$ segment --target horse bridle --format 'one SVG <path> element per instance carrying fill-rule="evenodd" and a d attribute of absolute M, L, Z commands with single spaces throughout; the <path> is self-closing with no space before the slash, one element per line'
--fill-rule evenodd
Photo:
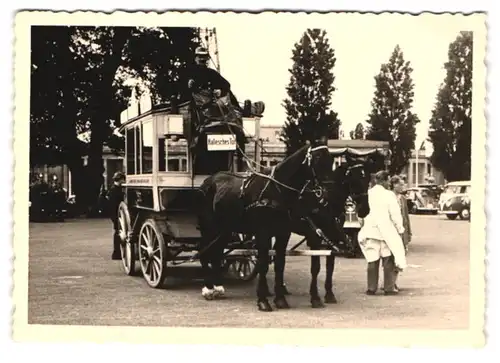
<path fill-rule="evenodd" d="M 314 147 L 309 147 L 303 162 L 302 164 L 307 164 L 311 170 L 312 174 L 312 179 L 306 181 L 306 182 L 299 192 L 299 199 L 306 192 L 310 192 L 314 193 L 320 205 L 324 207 L 328 206 L 328 200 L 324 196 L 324 188 L 318 180 L 315 168 L 311 165 L 312 161 L 312 157 L 314 152 L 319 150 L 328 149 L 328 145 L 321 145 Z M 309 189 L 308 188 L 312 181 L 313 185 L 313 188 Z"/>
<path fill-rule="evenodd" d="M 346 178 L 342 181 L 343 186 L 347 183 L 348 183 L 347 187 L 348 191 L 350 197 L 355 201 L 359 198 L 367 195 L 367 193 L 366 192 L 360 193 L 353 193 L 352 190 L 350 182 L 347 181 L 350 176 L 352 170 L 354 169 L 363 168 L 363 164 L 359 163 L 348 167 L 346 172 L 345 174 Z M 364 170 L 362 170 L 362 171 L 364 175 Z"/>

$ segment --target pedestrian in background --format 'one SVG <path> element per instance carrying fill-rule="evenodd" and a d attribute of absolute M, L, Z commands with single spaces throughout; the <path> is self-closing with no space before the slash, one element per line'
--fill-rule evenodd
<path fill-rule="evenodd" d="M 368 263 L 367 270 L 367 295 L 374 295 L 378 289 L 380 262 L 382 260 L 384 275 L 384 291 L 385 295 L 394 295 L 399 292 L 395 287 L 395 283 L 396 271 L 400 271 L 406 268 L 406 257 L 404 247 L 401 236 L 404 231 L 402 214 L 395 194 L 389 189 L 390 185 L 389 173 L 386 171 L 380 171 L 375 174 L 374 179 L 375 185 L 369 189 L 368 194 L 370 212 L 363 221 L 361 230 L 359 231 L 358 240 L 362 251 Z"/>
<path fill-rule="evenodd" d="M 405 230 L 402 236 L 403 243 L 405 247 L 406 253 L 408 250 L 408 246 L 411 241 L 412 237 L 412 233 L 407 202 L 407 200 L 404 194 L 405 185 L 403 180 L 398 176 L 393 176 L 390 181 L 391 189 L 396 195 L 400 208 L 403 220 L 403 226 Z"/>
<path fill-rule="evenodd" d="M 121 247 L 121 240 L 119 234 L 119 230 L 118 209 L 119 205 L 124 199 L 124 192 L 122 184 L 125 182 L 125 175 L 121 172 L 117 171 L 113 176 L 113 184 L 110 188 L 108 192 L 107 197 L 109 205 L 109 215 L 111 220 L 113 224 L 113 247 L 112 260 L 118 260 L 122 259 L 120 245 Z"/>
<path fill-rule="evenodd" d="M 412 237 L 412 232 L 407 203 L 406 197 L 404 195 L 405 184 L 403 179 L 398 176 L 393 176 L 390 181 L 391 188 L 396 195 L 400 208 L 402 216 L 403 222 L 404 231 L 401 237 L 405 248 L 405 253 L 408 254 L 408 247 L 411 241 Z M 395 273 L 395 289 L 399 292 L 399 288 L 397 284 L 397 280 L 399 272 L 397 270 Z"/>

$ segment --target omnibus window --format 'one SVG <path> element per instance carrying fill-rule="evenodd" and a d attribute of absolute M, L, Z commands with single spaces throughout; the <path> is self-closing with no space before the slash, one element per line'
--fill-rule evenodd
<path fill-rule="evenodd" d="M 136 174 L 135 165 L 135 144 L 136 146 L 135 139 L 135 128 L 131 128 L 126 131 L 126 160 L 127 158 L 126 170 L 127 174 L 131 175 Z"/>
<path fill-rule="evenodd" d="M 184 138 L 174 136 L 170 138 L 160 138 L 159 143 L 159 171 L 184 172 L 188 172 L 188 147 L 187 140 Z"/>
<path fill-rule="evenodd" d="M 140 130 L 141 130 L 137 125 L 135 128 L 134 126 L 135 134 L 135 143 L 136 147 L 135 160 L 135 166 L 136 174 L 140 174 L 141 172 L 141 149 L 142 143 Z"/>
<path fill-rule="evenodd" d="M 141 174 L 148 174 L 152 173 L 153 169 L 152 155 L 153 149 L 153 127 L 152 122 L 146 122 L 141 125 L 142 143 L 141 147 L 142 151 L 141 156 L 141 165 L 142 167 Z"/>

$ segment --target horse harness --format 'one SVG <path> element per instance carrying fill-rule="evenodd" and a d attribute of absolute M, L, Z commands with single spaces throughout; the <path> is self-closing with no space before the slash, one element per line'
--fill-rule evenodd
<path fill-rule="evenodd" d="M 303 187 L 299 190 L 275 179 L 274 174 L 277 166 L 273 166 L 270 175 L 266 175 L 255 171 L 249 177 L 244 180 L 240 189 L 240 198 L 243 198 L 245 191 L 250 184 L 252 176 L 256 175 L 268 179 L 264 187 L 261 191 L 257 200 L 245 207 L 245 210 L 261 207 L 265 207 L 275 209 L 279 209 L 279 203 L 272 199 L 267 198 L 263 198 L 265 192 L 272 182 L 280 192 L 280 186 L 284 188 L 299 193 L 299 198 L 306 192 L 313 192 L 319 200 L 320 204 L 324 204 L 325 206 L 329 203 L 323 197 L 323 191 L 321 186 L 313 189 L 308 189 L 309 184 L 311 184 L 312 180 L 307 180 Z M 307 163 L 309 167 L 311 166 L 312 154 L 315 151 L 327 148 L 326 144 L 312 148 L 310 146 L 302 163 L 303 164 Z M 311 168 L 313 175 L 313 179 L 316 183 L 314 184 L 318 185 L 315 169 Z"/>
<path fill-rule="evenodd" d="M 352 190 L 350 183 L 349 183 L 347 187 L 348 191 L 350 197 L 354 200 L 358 199 L 360 197 L 365 196 L 368 194 L 366 192 L 362 193 L 353 193 Z M 359 163 L 352 166 L 348 167 L 346 172 L 344 176 L 349 177 L 353 169 L 363 168 L 363 164 Z M 344 186 L 347 181 L 347 179 L 342 180 L 342 186 L 343 184 Z M 361 171 L 362 173 L 362 177 L 365 177 L 365 173 L 363 169 Z"/>

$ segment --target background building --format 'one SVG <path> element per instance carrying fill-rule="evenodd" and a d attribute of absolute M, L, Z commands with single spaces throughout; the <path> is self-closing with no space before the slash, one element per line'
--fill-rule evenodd
<path fill-rule="evenodd" d="M 430 159 L 426 154 L 426 150 L 419 150 L 417 158 L 417 150 L 412 150 L 412 154 L 408 162 L 407 166 L 405 166 L 401 174 L 406 175 L 408 186 L 416 186 L 420 184 L 425 184 L 431 182 L 440 185 L 445 184 L 445 179 L 443 173 L 437 169 L 431 164 Z"/>

